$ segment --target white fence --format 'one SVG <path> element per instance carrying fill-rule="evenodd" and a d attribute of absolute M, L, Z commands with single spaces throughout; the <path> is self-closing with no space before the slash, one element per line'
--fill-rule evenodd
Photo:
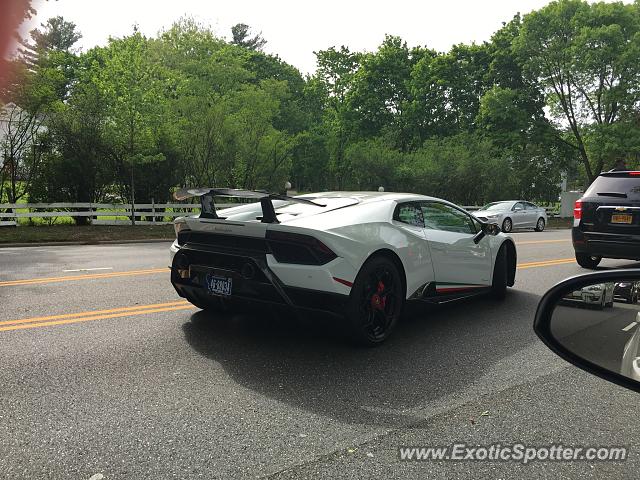
<path fill-rule="evenodd" d="M 85 203 L 30 203 L 26 204 L 0 204 L 0 226 L 18 226 L 18 219 L 26 218 L 30 219 L 39 218 L 53 221 L 57 218 L 68 217 L 89 217 L 92 224 L 97 225 L 115 225 L 131 223 L 131 204 Z M 144 204 L 135 204 L 134 213 L 136 224 L 144 225 L 165 224 L 171 223 L 173 218 L 194 213 L 200 209 L 200 204 L 172 203 L 162 204 L 152 203 Z M 232 204 L 217 204 L 215 208 L 225 208 L 239 205 L 238 203 Z"/>

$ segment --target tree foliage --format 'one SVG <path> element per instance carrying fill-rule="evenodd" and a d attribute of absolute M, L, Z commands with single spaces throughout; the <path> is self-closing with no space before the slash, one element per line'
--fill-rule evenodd
<path fill-rule="evenodd" d="M 639 143 L 637 115 L 640 96 L 640 20 L 639 4 L 607 3 L 589 4 L 580 0 L 558 0 L 524 17 L 522 28 L 513 46 L 522 63 L 528 82 L 540 85 L 548 100 L 552 117 L 560 125 L 565 122 L 568 126 L 568 141 L 578 153 L 589 181 L 593 180 L 606 166 L 612 166 L 619 156 L 637 156 Z M 621 141 L 621 128 L 633 139 L 629 142 Z"/>
<path fill-rule="evenodd" d="M 235 25 L 231 28 L 232 34 L 232 44 L 252 50 L 261 50 L 267 42 L 259 33 L 251 38 L 249 25 L 241 23 Z"/>
<path fill-rule="evenodd" d="M 12 102 L 45 125 L 26 145 L 40 144 L 37 157 L 29 146 L 20 158 L 34 166 L 26 195 L 35 200 L 99 201 L 104 200 L 166 201 L 175 187 L 190 185 L 209 185 L 280 190 L 288 180 L 300 191 L 340 189 L 377 189 L 415 191 L 469 204 L 516 197 L 545 201 L 557 200 L 562 174 L 575 186 L 587 185 L 598 173 L 623 158 L 629 167 L 638 166 L 640 147 L 640 5 L 559 0 L 525 16 L 516 15 L 483 44 L 455 45 L 445 53 L 422 46 L 410 46 L 398 36 L 386 36 L 374 52 L 356 52 L 344 46 L 317 51 L 317 70 L 304 78 L 296 68 L 261 50 L 266 41 L 243 24 L 233 26 L 231 42 L 219 37 L 208 27 L 185 17 L 150 39 L 136 31 L 84 52 L 74 51 L 74 43 L 80 36 L 74 25 L 57 16 L 32 33 L 33 56 L 16 59 L 21 75 L 1 92 L 3 102 Z"/>

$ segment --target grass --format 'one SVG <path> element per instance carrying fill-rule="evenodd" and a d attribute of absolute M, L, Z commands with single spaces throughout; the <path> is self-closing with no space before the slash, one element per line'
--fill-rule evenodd
<path fill-rule="evenodd" d="M 170 240 L 174 238 L 173 225 L 145 225 L 133 226 L 127 225 L 103 226 L 50 225 L 52 226 L 34 226 L 0 227 L 0 244 L 7 243 L 35 243 L 58 242 L 77 242 L 94 243 L 102 241 L 137 240 L 154 239 L 165 239 Z"/>
<path fill-rule="evenodd" d="M 571 228 L 573 224 L 573 217 L 565 218 L 554 217 L 550 217 L 548 220 L 547 226 L 553 228 Z"/>

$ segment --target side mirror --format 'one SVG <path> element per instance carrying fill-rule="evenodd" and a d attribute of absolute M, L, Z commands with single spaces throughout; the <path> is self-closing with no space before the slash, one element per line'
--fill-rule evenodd
<path fill-rule="evenodd" d="M 494 223 L 482 223 L 481 230 L 474 236 L 473 240 L 476 245 L 487 235 L 497 236 L 501 231 L 501 230 L 498 224 Z"/>
<path fill-rule="evenodd" d="M 513 211 L 520 211 L 525 210 L 522 207 L 518 206 L 514 206 Z"/>
<path fill-rule="evenodd" d="M 501 230 L 500 226 L 496 223 L 485 223 L 487 224 L 483 224 L 483 229 L 485 233 L 485 234 L 489 235 L 494 236 L 498 235 L 501 231 Z"/>
<path fill-rule="evenodd" d="M 568 279 L 556 285 L 544 295 L 538 306 L 534 324 L 534 329 L 539 338 L 553 351 L 567 361 L 584 370 L 614 383 L 640 392 L 640 306 L 638 302 L 640 293 L 640 269 L 624 269 L 582 275 Z"/>

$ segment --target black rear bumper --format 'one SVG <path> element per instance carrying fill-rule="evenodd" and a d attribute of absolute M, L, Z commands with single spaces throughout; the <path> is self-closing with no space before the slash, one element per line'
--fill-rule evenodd
<path fill-rule="evenodd" d="M 592 232 L 585 232 L 579 227 L 572 227 L 572 239 L 575 252 L 606 258 L 610 258 L 636 260 L 640 260 L 640 235 L 627 235 L 616 233 Z"/>
<path fill-rule="evenodd" d="M 256 311 L 266 307 L 292 311 L 294 313 L 316 312 L 343 318 L 349 296 L 340 294 L 295 287 L 284 285 L 267 265 L 265 255 L 261 252 L 214 248 L 203 245 L 192 246 L 187 244 L 175 254 L 171 270 L 171 281 L 177 293 L 188 300 L 194 300 L 198 303 L 205 304 L 216 297 L 207 292 L 205 276 L 211 274 L 232 278 L 232 296 L 220 296 L 232 309 Z M 179 268 L 183 270 L 188 265 L 189 278 L 182 278 L 178 272 Z"/>

